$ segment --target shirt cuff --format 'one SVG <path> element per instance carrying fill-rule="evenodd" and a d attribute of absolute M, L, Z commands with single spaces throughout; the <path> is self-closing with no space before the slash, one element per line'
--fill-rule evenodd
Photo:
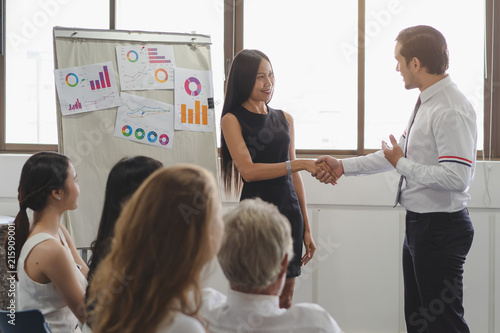
<path fill-rule="evenodd" d="M 345 176 L 355 176 L 359 174 L 358 172 L 359 168 L 356 157 L 352 157 L 354 158 L 350 158 L 342 159 L 342 164 Z"/>
<path fill-rule="evenodd" d="M 402 175 L 406 177 L 408 176 L 412 167 L 414 163 L 407 158 L 403 157 L 398 160 L 396 167 L 397 172 Z"/>

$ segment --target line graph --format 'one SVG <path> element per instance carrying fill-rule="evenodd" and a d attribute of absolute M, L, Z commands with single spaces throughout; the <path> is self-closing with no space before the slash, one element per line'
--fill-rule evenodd
<path fill-rule="evenodd" d="M 127 105 L 127 111 L 125 111 L 125 115 L 128 117 L 133 118 L 144 118 L 150 116 L 167 113 L 171 111 L 170 110 L 159 107 L 152 107 L 144 105 L 138 108 L 133 109 L 131 108 Z"/>
<path fill-rule="evenodd" d="M 151 99 L 122 92 L 121 97 L 122 104 L 118 108 L 116 119 L 114 136 L 123 139 L 143 144 L 151 145 L 160 148 L 172 149 L 174 134 L 174 106 L 170 104 Z"/>
<path fill-rule="evenodd" d="M 145 73 L 147 67 L 145 66 L 142 70 L 135 74 L 131 75 L 124 74 L 123 77 L 127 79 L 124 79 L 124 83 L 128 83 L 126 84 L 133 82 L 142 76 L 148 76 L 148 73 Z"/>
<path fill-rule="evenodd" d="M 96 100 L 88 101 L 90 100 L 85 101 L 85 104 L 88 105 L 95 105 L 100 103 L 108 99 L 108 98 L 112 98 L 115 97 L 115 94 L 113 90 L 111 93 Z"/>

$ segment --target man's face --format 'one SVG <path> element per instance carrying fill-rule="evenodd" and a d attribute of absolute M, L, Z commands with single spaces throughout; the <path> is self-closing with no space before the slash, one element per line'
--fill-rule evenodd
<path fill-rule="evenodd" d="M 403 78 L 405 84 L 405 88 L 408 90 L 410 89 L 417 88 L 417 81 L 414 74 L 411 70 L 410 68 L 411 62 L 408 66 L 406 63 L 406 59 L 402 56 L 400 52 L 402 45 L 398 42 L 397 41 L 395 48 L 395 58 L 397 61 L 396 71 L 400 72 L 400 73 Z"/>

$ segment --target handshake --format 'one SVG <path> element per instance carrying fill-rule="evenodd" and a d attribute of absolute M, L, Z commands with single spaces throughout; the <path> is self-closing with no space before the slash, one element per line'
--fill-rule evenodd
<path fill-rule="evenodd" d="M 307 166 L 305 169 L 314 177 L 322 183 L 336 185 L 338 180 L 344 173 L 342 161 L 330 156 L 326 155 L 320 157 L 315 161 L 311 160 L 307 160 Z M 396 168 L 398 162 L 404 155 L 403 151 L 393 135 L 389 136 L 392 147 L 388 145 L 385 141 L 382 141 L 382 150 L 387 161 L 395 168 Z"/>
<path fill-rule="evenodd" d="M 311 175 L 322 183 L 336 185 L 338 180 L 344 173 L 343 167 L 341 161 L 333 157 L 325 155 L 318 158 L 316 161 L 312 160 L 305 160 L 306 164 L 305 170 L 311 173 Z"/>

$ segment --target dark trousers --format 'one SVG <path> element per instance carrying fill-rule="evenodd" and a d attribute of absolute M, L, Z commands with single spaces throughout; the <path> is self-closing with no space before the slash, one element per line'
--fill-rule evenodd
<path fill-rule="evenodd" d="M 463 265 L 472 243 L 474 231 L 467 209 L 453 213 L 427 213 L 421 214 L 407 211 L 406 220 L 406 235 L 403 248 L 403 264 L 405 308 L 405 316 L 408 333 L 453 333 L 470 332 L 464 317 L 463 298 Z"/>

